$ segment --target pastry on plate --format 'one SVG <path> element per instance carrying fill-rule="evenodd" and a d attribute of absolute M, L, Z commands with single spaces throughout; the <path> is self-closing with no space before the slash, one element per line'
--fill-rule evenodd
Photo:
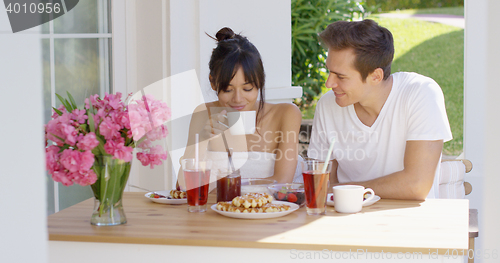
<path fill-rule="evenodd" d="M 181 191 L 174 189 L 170 191 L 170 196 L 174 199 L 183 199 L 187 197 L 187 195 L 185 191 Z"/>
<path fill-rule="evenodd" d="M 270 203 L 273 201 L 273 197 L 270 195 L 266 193 L 247 193 L 247 194 L 240 196 L 235 197 L 232 201 L 232 204 L 236 207 L 252 208 L 256 208 L 261 207 L 268 203 Z"/>

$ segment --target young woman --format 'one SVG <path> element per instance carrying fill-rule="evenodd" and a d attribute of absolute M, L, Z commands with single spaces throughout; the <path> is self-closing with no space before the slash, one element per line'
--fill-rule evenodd
<path fill-rule="evenodd" d="M 213 51 L 209 64 L 211 88 L 216 92 L 219 100 L 198 106 L 192 116 L 187 147 L 183 158 L 194 158 L 195 152 L 195 134 L 199 134 L 199 150 L 200 158 L 211 159 L 213 163 L 212 172 L 212 179 L 216 170 L 228 168 L 228 155 L 226 146 L 224 142 L 223 133 L 228 145 L 233 151 L 233 162 L 243 178 L 269 178 L 281 182 L 292 182 L 297 169 L 298 147 L 298 137 L 301 121 L 301 112 L 294 104 L 288 103 L 272 104 L 264 102 L 264 94 L 265 74 L 260 54 L 254 45 L 245 37 L 235 33 L 229 28 L 223 28 L 216 34 L 217 46 Z M 232 135 L 228 129 L 227 112 L 256 111 L 255 133 L 246 135 Z"/>

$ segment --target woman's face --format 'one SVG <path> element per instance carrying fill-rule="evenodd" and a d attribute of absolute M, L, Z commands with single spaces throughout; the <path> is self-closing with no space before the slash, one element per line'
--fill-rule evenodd
<path fill-rule="evenodd" d="M 244 75 L 243 69 L 240 67 L 233 78 L 230 82 L 228 87 L 226 91 L 219 92 L 218 97 L 220 103 L 222 107 L 230 107 L 236 110 L 241 111 L 245 111 L 256 110 L 257 108 L 256 102 L 258 97 L 259 92 L 257 87 L 252 84 L 247 82 Z"/>

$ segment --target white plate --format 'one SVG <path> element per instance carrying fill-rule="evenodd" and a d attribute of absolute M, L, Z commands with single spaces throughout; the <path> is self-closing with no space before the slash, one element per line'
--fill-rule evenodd
<path fill-rule="evenodd" d="M 153 198 L 149 197 L 151 194 L 156 193 L 165 196 L 170 197 L 170 191 L 156 191 L 154 192 L 150 192 L 146 194 L 145 193 L 145 197 L 149 199 L 154 202 L 164 204 L 183 204 L 187 203 L 187 198 L 180 199 L 176 199 L 170 198 L 172 199 L 164 198 Z"/>
<path fill-rule="evenodd" d="M 365 206 L 369 206 L 375 203 L 381 199 L 378 195 L 374 195 L 376 196 L 371 200 L 368 202 L 362 205 Z M 327 195 L 327 205 L 332 206 L 334 206 L 334 201 L 331 200 L 331 196 L 334 195 L 331 193 Z M 371 194 L 367 195 L 367 196 L 371 196 L 369 195 Z"/>
<path fill-rule="evenodd" d="M 289 214 L 297 210 L 299 207 L 298 205 L 293 203 L 281 201 L 274 201 L 271 203 L 276 204 L 285 204 L 290 206 L 290 209 L 286 211 L 282 212 L 259 213 L 238 213 L 222 211 L 217 210 L 216 207 L 217 204 L 212 205 L 211 208 L 214 211 L 224 216 L 233 218 L 246 219 L 260 219 L 275 218 L 284 216 Z"/>

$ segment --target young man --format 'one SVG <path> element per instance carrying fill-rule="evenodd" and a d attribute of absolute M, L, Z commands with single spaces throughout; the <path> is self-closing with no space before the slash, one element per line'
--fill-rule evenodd
<path fill-rule="evenodd" d="M 438 84 L 430 78 L 414 73 L 402 72 L 391 74 L 391 65 L 394 53 L 393 38 L 391 32 L 369 19 L 363 21 L 353 22 L 339 21 L 331 24 L 319 36 L 328 49 L 326 64 L 329 75 L 325 86 L 331 90 L 320 99 L 316 108 L 308 154 L 311 158 L 325 160 L 332 137 L 336 139 L 332 155 L 333 163 L 330 184 L 356 184 L 371 188 L 382 198 L 422 200 L 439 197 L 439 181 L 440 161 L 443 143 L 453 138 L 451 133 L 446 113 L 443 94 Z"/>

